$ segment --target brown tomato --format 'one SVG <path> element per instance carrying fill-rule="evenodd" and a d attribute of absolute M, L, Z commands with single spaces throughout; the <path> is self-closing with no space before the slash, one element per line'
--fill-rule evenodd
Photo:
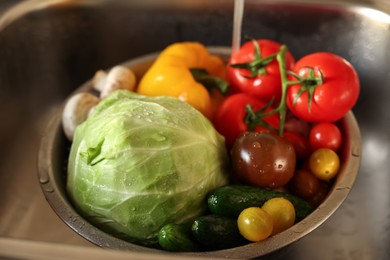
<path fill-rule="evenodd" d="M 262 132 L 246 132 L 237 139 L 231 151 L 233 168 L 235 173 L 240 181 L 250 185 L 266 188 L 278 188 L 284 186 L 293 176 L 296 164 L 296 156 L 294 148 L 290 142 L 285 139 L 274 134 Z"/>

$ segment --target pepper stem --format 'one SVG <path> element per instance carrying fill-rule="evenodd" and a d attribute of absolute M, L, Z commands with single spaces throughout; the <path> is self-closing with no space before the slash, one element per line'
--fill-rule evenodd
<path fill-rule="evenodd" d="M 223 95 L 227 95 L 230 86 L 229 86 L 228 82 L 225 81 L 217 77 L 210 75 L 205 69 L 199 68 L 190 68 L 190 71 L 196 82 L 197 82 L 203 85 L 207 90 L 216 89 L 220 91 Z"/>

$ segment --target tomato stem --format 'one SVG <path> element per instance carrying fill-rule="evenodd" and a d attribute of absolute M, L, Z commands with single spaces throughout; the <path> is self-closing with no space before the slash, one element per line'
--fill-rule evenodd
<path fill-rule="evenodd" d="M 287 80 L 286 63 L 286 57 L 287 47 L 286 45 L 282 45 L 276 57 L 277 61 L 278 61 L 281 78 L 282 91 L 281 100 L 277 109 L 279 112 L 280 121 L 279 124 L 279 133 L 278 131 L 279 137 L 283 135 L 284 126 L 286 115 L 287 108 L 286 103 L 287 89 L 289 85 L 288 78 Z"/>
<path fill-rule="evenodd" d="M 249 131 L 254 131 L 257 126 L 261 126 L 269 130 L 273 131 L 277 130 L 269 124 L 264 120 L 265 115 L 268 113 L 264 113 L 272 104 L 274 100 L 272 98 L 266 105 L 257 111 L 255 112 L 252 107 L 248 104 L 246 106 L 246 115 L 244 120 L 248 126 Z"/>
<path fill-rule="evenodd" d="M 279 51 L 276 55 L 276 58 L 278 62 L 281 78 L 282 93 L 280 102 L 277 108 L 273 109 L 273 110 L 266 113 L 262 114 L 262 117 L 270 116 L 271 115 L 277 113 L 279 114 L 279 124 L 278 135 L 283 137 L 283 133 L 286 116 L 287 108 L 286 102 L 287 90 L 290 85 L 298 83 L 295 81 L 288 81 L 287 76 L 288 72 L 286 69 L 286 57 L 287 47 L 286 45 L 282 45 Z M 300 83 L 301 81 L 297 82 Z"/>
<path fill-rule="evenodd" d="M 308 108 L 309 114 L 311 110 L 311 106 L 313 99 L 314 91 L 316 87 L 323 84 L 324 82 L 324 77 L 321 70 L 318 68 L 309 67 L 305 67 L 307 70 L 307 76 L 301 76 L 295 73 L 291 72 L 286 72 L 298 79 L 298 84 L 302 85 L 299 90 L 297 94 L 295 96 L 293 103 L 294 106 L 295 104 L 302 93 L 307 92 L 308 94 Z M 293 85 L 294 82 L 289 82 L 290 85 Z"/>
<path fill-rule="evenodd" d="M 243 63 L 231 64 L 230 66 L 234 68 L 245 69 L 250 71 L 250 76 L 247 78 L 252 78 L 257 76 L 260 75 L 266 75 L 266 66 L 270 63 L 276 58 L 277 54 L 275 54 L 262 58 L 261 55 L 261 50 L 259 45 L 257 41 L 256 40 L 252 40 L 254 48 L 254 58 L 251 62 Z"/>

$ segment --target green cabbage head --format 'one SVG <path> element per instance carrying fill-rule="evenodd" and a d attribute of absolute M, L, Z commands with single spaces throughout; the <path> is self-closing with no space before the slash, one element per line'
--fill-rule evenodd
<path fill-rule="evenodd" d="M 159 229 L 167 223 L 182 223 L 202 214 L 206 208 L 205 196 L 212 189 L 227 184 L 228 180 L 227 169 L 227 156 L 223 138 L 216 131 L 208 120 L 199 112 L 186 103 L 170 97 L 146 97 L 124 90 L 118 90 L 102 100 L 88 119 L 77 127 L 69 156 L 67 182 L 67 191 L 77 210 L 87 219 L 102 229 L 116 236 L 138 244 L 149 245 L 156 243 Z"/>

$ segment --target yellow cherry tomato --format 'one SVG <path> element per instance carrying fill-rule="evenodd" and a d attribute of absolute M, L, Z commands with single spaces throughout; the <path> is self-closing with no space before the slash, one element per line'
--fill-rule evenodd
<path fill-rule="evenodd" d="M 224 80 L 226 76 L 226 66 L 220 57 L 210 54 L 205 46 L 197 42 L 181 42 L 170 45 L 162 51 L 152 65 L 146 72 L 140 81 L 137 90 L 139 94 L 150 96 L 169 96 L 178 98 L 183 101 L 187 102 L 211 120 L 216 105 L 221 101 L 214 95 L 210 95 L 209 90 L 202 84 L 196 81 L 191 71 L 193 69 L 199 69 L 204 70 L 210 75 Z"/>
<path fill-rule="evenodd" d="M 272 218 L 273 222 L 273 227 L 272 236 L 283 231 L 294 225 L 296 213 L 293 205 L 290 201 L 286 199 L 281 197 L 276 197 L 278 198 L 273 198 L 267 201 L 263 204 L 262 209 L 266 211 Z"/>
<path fill-rule="evenodd" d="M 237 221 L 239 231 L 243 237 L 250 241 L 255 242 L 261 241 L 267 238 L 272 234 L 273 226 L 273 222 L 272 218 L 266 211 L 261 208 L 257 207 L 251 207 L 243 210 L 240 214 Z"/>
<path fill-rule="evenodd" d="M 309 165 L 310 169 L 314 175 L 318 178 L 322 180 L 329 180 L 336 176 L 339 170 L 340 165 L 340 161 L 339 157 L 336 152 L 330 149 L 326 148 L 322 148 L 314 151 L 311 155 L 309 159 Z"/>

